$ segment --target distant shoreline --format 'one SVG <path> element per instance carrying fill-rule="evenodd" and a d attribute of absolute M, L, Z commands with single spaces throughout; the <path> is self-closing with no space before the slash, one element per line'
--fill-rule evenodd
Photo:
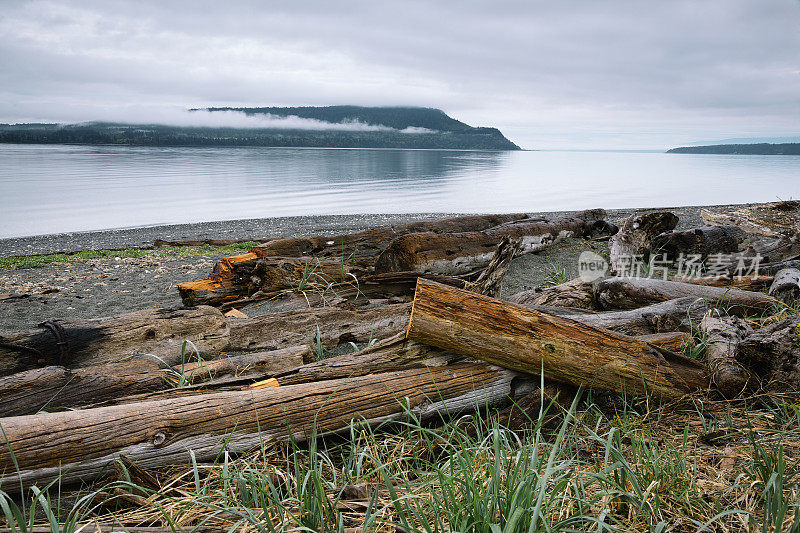
<path fill-rule="evenodd" d="M 753 144 L 726 144 L 682 147 L 669 149 L 666 153 L 689 154 L 707 154 L 730 155 L 800 155 L 800 143 L 757 143 Z"/>

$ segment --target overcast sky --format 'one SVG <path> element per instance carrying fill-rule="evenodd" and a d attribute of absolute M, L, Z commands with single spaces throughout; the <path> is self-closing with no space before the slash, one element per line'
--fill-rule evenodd
<path fill-rule="evenodd" d="M 0 122 L 44 121 L 131 120 L 168 116 L 188 107 L 290 105 L 411 105 L 437 107 L 472 125 L 497 126 L 512 140 L 526 148 L 660 148 L 700 141 L 740 137 L 800 135 L 800 0 L 574 1 L 364 1 L 150 1 L 0 1 Z"/>

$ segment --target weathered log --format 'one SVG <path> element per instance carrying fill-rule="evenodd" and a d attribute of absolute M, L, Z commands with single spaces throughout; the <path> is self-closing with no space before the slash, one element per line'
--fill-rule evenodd
<path fill-rule="evenodd" d="M 315 424 L 319 434 L 342 431 L 355 422 L 375 423 L 400 418 L 409 410 L 423 420 L 439 415 L 496 403 L 509 397 L 513 392 L 512 382 L 520 379 L 518 374 L 484 365 L 459 365 L 445 368 L 414 369 L 314 383 L 207 395 L 81 410 L 0 419 L 5 442 L 0 447 L 0 487 L 8 492 L 36 483 L 46 482 L 60 475 L 62 483 L 93 479 L 112 461 L 123 454 L 144 468 L 189 462 L 191 449 L 197 462 L 211 460 L 223 449 L 235 452 L 245 451 L 266 443 L 291 437 L 299 441 L 309 437 Z"/>
<path fill-rule="evenodd" d="M 257 292 L 270 294 L 289 289 L 304 290 L 326 289 L 331 285 L 356 279 L 365 272 L 340 261 L 321 260 L 314 258 L 271 258 L 259 260 L 252 254 L 245 254 L 238 256 L 225 258 L 217 262 L 212 273 L 208 278 L 178 284 L 178 290 L 184 305 L 189 306 L 201 304 L 217 305 L 251 295 Z"/>
<path fill-rule="evenodd" d="M 254 243 L 266 243 L 275 239 L 273 238 L 248 238 L 244 239 L 197 239 L 173 240 L 155 239 L 153 243 L 153 248 L 166 247 L 190 247 L 210 246 L 219 247 L 230 246 L 235 244 Z"/>
<path fill-rule="evenodd" d="M 572 384 L 637 394 L 651 394 L 656 397 L 674 398 L 708 385 L 704 367 L 695 361 L 626 336 L 580 323 L 567 318 L 544 314 L 524 307 L 421 279 L 417 287 L 407 335 L 411 339 L 508 368 L 535 374 L 543 373 L 545 377 Z"/>
<path fill-rule="evenodd" d="M 755 376 L 735 360 L 736 346 L 753 330 L 742 320 L 736 317 L 720 317 L 718 312 L 710 312 L 701 320 L 700 329 L 705 333 L 707 342 L 706 357 L 712 383 L 725 398 L 731 399 L 737 397 L 755 384 Z"/>
<path fill-rule="evenodd" d="M 150 309 L 104 318 L 58 322 L 58 326 L 46 327 L 22 331 L 1 332 L 0 340 L 0 376 L 53 363 L 72 368 L 115 362 L 139 354 L 149 354 L 159 357 L 167 364 L 176 364 L 181 361 L 181 349 L 184 341 L 191 341 L 202 355 L 215 355 L 227 348 L 229 340 L 229 329 L 227 321 L 220 311 L 212 307 L 202 306 L 188 309 Z M 18 345 L 25 348 L 11 348 Z"/>
<path fill-rule="evenodd" d="M 800 391 L 800 317 L 795 316 L 771 324 L 756 331 L 749 335 L 737 345 L 736 359 L 747 367 L 761 379 L 764 388 L 771 392 L 795 392 Z"/>
<path fill-rule="evenodd" d="M 699 322 L 708 307 L 705 301 L 687 297 L 667 301 L 629 310 L 598 312 L 589 311 L 581 309 L 534 305 L 525 303 L 520 304 L 540 312 L 560 316 L 564 316 L 588 325 L 611 330 L 631 336 L 636 336 L 678 331 L 688 331 L 693 323 Z"/>
<path fill-rule="evenodd" d="M 760 314 L 771 309 L 779 301 L 762 293 L 731 288 L 707 286 L 648 278 L 624 278 L 616 277 L 603 280 L 597 285 L 596 291 L 598 303 L 605 309 L 633 309 L 654 303 L 685 297 L 701 298 L 707 301 L 713 306 L 725 306 L 729 314 L 740 316 Z"/>
<path fill-rule="evenodd" d="M 390 227 L 377 228 L 350 234 L 331 236 L 320 236 L 301 238 L 294 237 L 277 239 L 253 249 L 252 252 L 261 258 L 278 256 L 283 257 L 297 257 L 308 255 L 319 257 L 335 257 L 339 258 L 360 257 L 375 258 L 393 239 L 409 233 L 428 232 L 439 234 L 472 231 L 481 231 L 508 222 L 526 219 L 526 214 L 495 215 L 469 215 L 440 220 L 416 222 Z"/>
<path fill-rule="evenodd" d="M 715 226 L 725 226 L 732 225 L 740 228 L 750 234 L 755 234 L 770 237 L 776 237 L 780 236 L 780 232 L 767 226 L 754 222 L 743 217 L 717 213 L 705 209 L 701 209 L 700 214 L 705 223 Z"/>
<path fill-rule="evenodd" d="M 475 282 L 469 286 L 469 289 L 484 295 L 495 297 L 500 293 L 502 281 L 508 270 L 514 257 L 522 250 L 522 239 L 510 239 L 506 237 L 502 239 L 495 252 L 487 268 L 483 271 Z"/>
<path fill-rule="evenodd" d="M 782 235 L 777 239 L 755 242 L 750 245 L 746 251 L 746 255 L 751 256 L 759 256 L 764 263 L 775 263 L 800 258 L 800 232 L 789 235 Z"/>
<path fill-rule="evenodd" d="M 668 258 L 677 259 L 681 254 L 688 255 L 699 255 L 703 258 L 716 254 L 728 254 L 738 252 L 740 246 L 745 240 L 746 232 L 736 226 L 727 225 L 723 226 L 702 226 L 679 231 L 675 230 L 659 234 L 651 240 L 651 252 L 657 255 L 666 254 Z"/>
<path fill-rule="evenodd" d="M 117 363 L 70 369 L 60 366 L 50 366 L 17 373 L 0 379 L 0 416 L 15 416 L 82 406 L 94 403 L 111 401 L 118 398 L 172 388 L 181 379 L 188 383 L 197 383 L 231 374 L 269 372 L 275 374 L 300 366 L 311 359 L 311 349 L 307 346 L 298 346 L 275 351 L 241 355 L 216 360 L 188 363 L 165 370 L 155 358 L 142 357 L 135 368 L 128 363 Z"/>
<path fill-rule="evenodd" d="M 535 306 L 548 306 L 593 309 L 597 307 L 595 299 L 595 287 L 593 283 L 577 278 L 570 281 L 550 287 L 519 292 L 507 298 L 508 301 L 528 307 Z"/>
<path fill-rule="evenodd" d="M 789 260 L 780 262 L 760 264 L 759 266 L 758 273 L 761 275 L 774 275 L 781 270 L 789 268 L 800 269 L 800 259 L 793 260 Z"/>
<path fill-rule="evenodd" d="M 649 253 L 651 240 L 660 234 L 674 229 L 678 222 L 678 217 L 671 212 L 654 212 L 641 215 L 632 215 L 624 219 L 620 224 L 618 232 L 609 239 L 610 274 L 614 275 L 627 272 L 630 268 L 637 255 Z"/>
<path fill-rule="evenodd" d="M 292 312 L 278 313 L 234 321 L 230 326 L 230 344 L 228 349 L 232 351 L 269 350 L 304 344 L 314 347 L 319 343 L 327 350 L 348 342 L 361 343 L 389 337 L 401 331 L 406 327 L 411 304 L 393 304 L 363 311 L 356 311 L 331 307 Z"/>
<path fill-rule="evenodd" d="M 744 290 L 761 292 L 768 290 L 773 281 L 773 276 L 761 275 L 743 277 L 725 275 L 727 276 L 703 276 L 699 277 L 683 276 L 672 278 L 672 281 L 702 285 L 706 285 L 718 287 L 729 287 Z"/>
<path fill-rule="evenodd" d="M 768 294 L 788 304 L 800 300 L 800 269 L 792 268 L 779 270 L 774 277 L 774 281 L 770 287 Z"/>
<path fill-rule="evenodd" d="M 605 211 L 601 209 L 578 212 L 572 216 L 549 221 L 544 219 L 532 219 L 500 225 L 484 231 L 442 234 L 424 233 L 409 234 L 395 239 L 380 255 L 375 264 L 376 273 L 408 271 L 431 272 L 450 275 L 466 274 L 486 267 L 492 259 L 495 249 L 503 238 L 522 239 L 521 253 L 529 253 L 541 250 L 568 236 L 575 235 L 582 236 L 590 234 L 600 224 L 604 223 Z"/>

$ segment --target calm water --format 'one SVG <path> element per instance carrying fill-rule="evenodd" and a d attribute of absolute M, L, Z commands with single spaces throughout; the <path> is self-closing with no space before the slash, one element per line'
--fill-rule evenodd
<path fill-rule="evenodd" d="M 0 237 L 6 237 L 178 223 L 315 214 L 550 211 L 599 207 L 612 208 L 741 203 L 800 197 L 800 156 L 740 156 L 599 152 L 496 152 L 250 148 L 172 148 L 36 145 L 0 145 Z"/>

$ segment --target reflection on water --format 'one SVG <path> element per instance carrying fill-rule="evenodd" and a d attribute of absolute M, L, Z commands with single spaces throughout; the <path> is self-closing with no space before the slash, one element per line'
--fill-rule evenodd
<path fill-rule="evenodd" d="M 316 214 L 545 211 L 597 207 L 634 207 L 736 203 L 798 197 L 795 176 L 800 175 L 800 158 L 788 156 L 713 156 L 648 153 L 524 152 L 494 152 L 261 148 L 173 148 L 35 145 L 0 145 L 0 237 L 185 222 Z"/>

